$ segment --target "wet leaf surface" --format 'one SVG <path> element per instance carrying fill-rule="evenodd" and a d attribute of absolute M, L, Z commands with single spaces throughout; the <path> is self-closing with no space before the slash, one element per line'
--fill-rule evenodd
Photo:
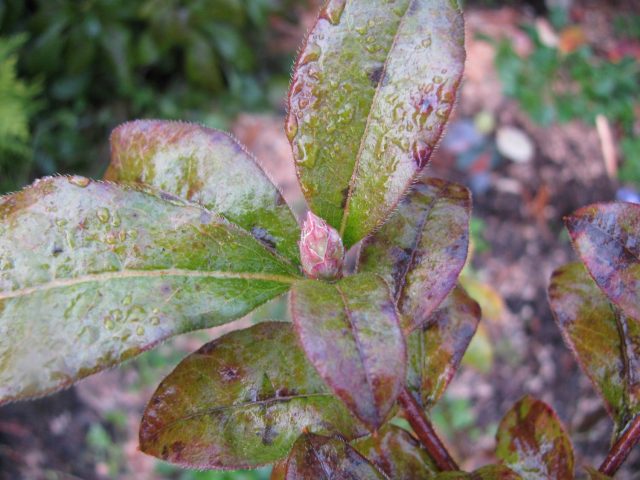
<path fill-rule="evenodd" d="M 353 438 L 366 433 L 364 427 L 355 420 L 341 402 L 333 396 L 307 360 L 298 345 L 291 324 L 279 322 L 266 322 L 222 337 L 204 346 L 181 362 L 156 390 L 145 411 L 140 428 L 140 445 L 143 452 L 185 467 L 224 469 L 252 468 L 277 461 L 285 457 L 300 434 L 305 431 L 327 434 L 340 433 L 347 438 Z"/>
<path fill-rule="evenodd" d="M 434 313 L 425 326 L 415 331 L 407 338 L 408 360 L 407 387 L 414 397 L 425 409 L 429 409 L 440 399 L 453 377 L 471 340 L 475 333 L 481 317 L 481 312 L 477 303 L 467 295 L 463 288 L 458 286 L 449 295 L 438 310 Z"/>
<path fill-rule="evenodd" d="M 292 450 L 287 463 L 286 480 L 301 480 L 305 479 L 324 480 L 342 479 L 347 480 L 386 480 L 386 476 L 364 457 L 340 438 L 332 438 L 311 434 L 305 434 L 297 440 Z"/>
<path fill-rule="evenodd" d="M 604 400 L 606 408 L 614 420 L 617 432 L 621 432 L 640 410 L 640 322 L 628 318 L 612 305 L 590 276 L 584 266 L 579 263 L 572 263 L 559 269 L 553 274 L 549 291 L 549 297 L 552 310 L 565 342 L 571 350 L 582 368 Z"/>
<path fill-rule="evenodd" d="M 407 334 L 424 323 L 456 284 L 458 276 L 466 261 L 469 241 L 469 225 L 471 205 L 471 194 L 464 186 L 438 179 L 430 178 L 414 186 L 410 194 L 402 200 L 397 211 L 379 231 L 364 241 L 359 264 L 359 271 L 380 273 L 393 288 L 393 293 L 402 316 L 402 326 Z"/>
<path fill-rule="evenodd" d="M 132 357 L 162 340 L 178 333 L 218 325 L 242 316 L 266 301 L 287 291 L 295 278 L 297 269 L 276 256 L 244 231 L 199 206 L 163 199 L 154 194 L 78 177 L 55 177 L 41 180 L 22 191 L 0 199 L 0 403 L 43 395 L 67 386 L 79 379 Z"/>
<path fill-rule="evenodd" d="M 111 163 L 105 175 L 105 179 L 117 182 L 132 182 L 148 184 L 181 198 L 196 202 L 221 215 L 249 232 L 258 240 L 282 254 L 297 264 L 299 258 L 297 244 L 300 233 L 296 220 L 277 189 L 266 175 L 256 160 L 245 148 L 229 135 L 223 132 L 184 122 L 149 120 L 140 120 L 126 123 L 115 129 L 111 136 Z"/>
<path fill-rule="evenodd" d="M 313 211 L 343 233 L 346 247 L 351 246 L 384 221 L 412 182 L 427 163 L 453 107 L 464 64 L 464 23 L 456 2 L 448 0 L 399 0 L 392 3 L 385 0 L 330 0 L 310 33 L 297 61 L 290 91 L 286 131 L 292 145 L 302 189 Z"/>
<path fill-rule="evenodd" d="M 584 207 L 565 219 L 575 249 L 598 285 L 613 303 L 620 307 L 625 314 L 640 320 L 640 205 L 618 202 L 596 204 Z"/>
<path fill-rule="evenodd" d="M 554 411 L 545 403 L 528 396 L 517 402 L 501 421 L 496 438 L 497 442 L 496 455 L 506 465 L 521 476 L 525 480 L 565 480 L 574 478 L 574 460 L 572 444 Z"/>
<path fill-rule="evenodd" d="M 484 467 L 472 473 L 458 472 L 447 472 L 441 473 L 435 477 L 435 480 L 524 480 L 519 475 L 507 467 L 498 465 L 493 465 Z"/>
<path fill-rule="evenodd" d="M 396 480 L 430 479 L 439 471 L 427 453 L 416 439 L 406 431 L 394 425 L 386 424 L 375 436 L 371 436 L 354 441 L 351 445 L 360 453 L 374 464 L 390 478 Z"/>
<path fill-rule="evenodd" d="M 296 331 L 308 358 L 338 397 L 342 399 L 352 412 L 373 430 L 380 426 L 393 406 L 404 383 L 406 367 L 405 341 L 399 326 L 395 307 L 386 284 L 379 276 L 371 274 L 361 274 L 345 278 L 333 284 L 313 280 L 299 281 L 294 284 L 291 294 L 291 312 Z"/>

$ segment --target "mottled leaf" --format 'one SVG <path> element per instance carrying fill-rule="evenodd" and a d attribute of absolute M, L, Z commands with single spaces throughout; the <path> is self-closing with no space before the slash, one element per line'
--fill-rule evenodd
<path fill-rule="evenodd" d="M 640 322 L 628 318 L 611 304 L 603 292 L 599 289 L 582 264 L 574 263 L 565 266 L 554 272 L 549 289 L 550 305 L 565 342 L 572 351 L 580 365 L 604 400 L 607 409 L 614 420 L 617 432 L 621 432 L 640 410 Z"/>
<path fill-rule="evenodd" d="M 291 324 L 278 322 L 265 322 L 224 336 L 206 345 L 182 361 L 157 389 L 145 410 L 140 429 L 140 445 L 143 452 L 185 467 L 221 469 L 251 468 L 274 462 L 285 457 L 300 434 L 304 431 L 330 434 L 338 432 L 348 438 L 358 437 L 367 431 L 350 414 L 341 402 L 333 396 L 307 360 L 298 345 Z"/>
<path fill-rule="evenodd" d="M 481 468 L 472 473 L 458 472 L 443 472 L 436 476 L 434 480 L 522 480 L 522 477 L 507 467 L 498 465 L 492 465 Z"/>
<path fill-rule="evenodd" d="M 459 286 L 452 291 L 444 302 L 425 325 L 414 332 L 407 338 L 408 360 L 407 387 L 417 401 L 426 409 L 431 408 L 439 400 L 452 379 L 475 332 L 481 317 L 481 312 L 477 303 L 467 295 L 463 288 Z"/>
<path fill-rule="evenodd" d="M 386 424 L 375 436 L 371 436 L 354 441 L 351 445 L 374 464 L 390 478 L 396 480 L 412 480 L 417 479 L 428 480 L 439 471 L 428 454 L 416 439 L 406 431 L 394 425 Z"/>
<path fill-rule="evenodd" d="M 270 480 L 285 480 L 286 478 L 287 459 L 281 459 L 273 465 L 272 471 L 270 476 Z"/>
<path fill-rule="evenodd" d="M 371 274 L 361 274 L 345 278 L 333 284 L 312 280 L 299 281 L 294 284 L 291 294 L 291 312 L 296 331 L 308 358 L 335 393 L 359 419 L 373 429 L 381 425 L 392 407 L 403 385 L 406 368 L 405 341 L 399 326 L 395 306 L 386 284 L 379 276 Z"/>
<path fill-rule="evenodd" d="M 565 219 L 574 247 L 598 285 L 613 303 L 617 305 L 629 316 L 640 320 L 640 205 L 619 202 L 596 204 L 584 207 Z"/>
<path fill-rule="evenodd" d="M 217 325 L 242 316 L 266 301 L 287 291 L 296 274 L 294 267 L 276 256 L 247 233 L 201 207 L 181 201 L 168 201 L 150 193 L 89 180 L 83 177 L 58 177 L 41 180 L 22 191 L 0 199 L 0 403 L 42 395 L 69 385 L 76 380 L 129 358 L 170 336 L 192 330 Z"/>
<path fill-rule="evenodd" d="M 194 124 L 180 122 L 153 120 L 140 120 L 123 124 L 114 130 L 111 136 L 111 162 L 104 179 L 120 182 L 135 182 L 148 184 L 179 197 L 196 202 L 221 215 L 249 232 L 257 239 L 297 263 L 299 257 L 296 243 L 299 238 L 299 228 L 295 219 L 280 193 L 246 149 L 228 134 Z"/>
<path fill-rule="evenodd" d="M 339 479 L 350 480 L 384 480 L 388 478 L 365 458 L 343 440 L 339 438 L 332 438 L 311 434 L 304 434 L 297 440 L 291 452 L 287 463 L 286 480 L 335 480 Z"/>
<path fill-rule="evenodd" d="M 496 437 L 497 441 L 496 454 L 501 461 L 526 480 L 565 480 L 574 478 L 574 461 L 572 444 L 555 412 L 545 403 L 527 396 L 517 402 L 501 421 Z"/>
<path fill-rule="evenodd" d="M 456 284 L 458 276 L 466 261 L 469 241 L 469 225 L 471 205 L 470 192 L 463 186 L 434 178 L 430 178 L 414 186 L 410 194 L 401 202 L 397 211 L 380 230 L 364 241 L 359 264 L 359 270 L 380 273 L 392 287 L 402 318 L 402 326 L 407 334 L 424 323 Z"/>
<path fill-rule="evenodd" d="M 290 91 L 286 131 L 292 145 L 301 186 L 312 210 L 342 233 L 348 248 L 382 223 L 428 161 L 453 107 L 464 64 L 464 22 L 456 0 L 329 0 L 310 33 L 297 61 Z"/>

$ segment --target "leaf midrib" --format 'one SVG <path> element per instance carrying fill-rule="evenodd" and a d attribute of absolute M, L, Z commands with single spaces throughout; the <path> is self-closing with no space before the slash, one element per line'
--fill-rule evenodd
<path fill-rule="evenodd" d="M 286 284 L 293 284 L 297 279 L 291 276 L 275 274 L 244 272 L 202 271 L 183 269 L 163 269 L 161 270 L 120 270 L 112 272 L 106 272 L 95 274 L 89 274 L 78 277 L 66 279 L 57 279 L 43 284 L 10 291 L 0 292 L 0 300 L 22 297 L 45 291 L 79 285 L 86 283 L 105 282 L 115 280 L 142 278 L 155 278 L 176 277 L 199 278 L 234 279 L 262 281 Z"/>

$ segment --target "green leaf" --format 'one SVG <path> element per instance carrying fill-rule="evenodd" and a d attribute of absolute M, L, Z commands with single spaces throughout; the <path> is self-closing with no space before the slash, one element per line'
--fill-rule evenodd
<path fill-rule="evenodd" d="M 640 322 L 626 317 L 615 306 L 611 304 L 603 292 L 599 289 L 582 264 L 572 263 L 561 268 L 554 272 L 549 289 L 549 297 L 551 308 L 564 340 L 582 368 L 604 400 L 606 408 L 616 424 L 616 432 L 621 433 L 640 411 Z"/>
<path fill-rule="evenodd" d="M 112 161 L 104 179 L 120 182 L 135 182 L 148 184 L 179 197 L 196 202 L 221 215 L 249 232 L 262 243 L 282 254 L 295 263 L 299 262 L 297 243 L 300 233 L 297 222 L 283 198 L 256 161 L 243 146 L 226 133 L 189 123 L 152 120 L 141 120 L 123 124 L 114 130 L 111 136 Z"/>
<path fill-rule="evenodd" d="M 79 379 L 123 361 L 178 333 L 218 325 L 242 316 L 261 304 L 287 291 L 296 277 L 296 268 L 276 256 L 247 233 L 201 207 L 176 200 L 167 200 L 144 191 L 91 181 L 83 177 L 57 177 L 40 180 L 24 190 L 0 199 L 0 403 L 43 395 L 67 386 Z"/>
<path fill-rule="evenodd" d="M 456 472 L 444 472 L 436 476 L 434 480 L 522 480 L 522 477 L 507 467 L 498 465 L 490 465 L 475 471 L 474 473 Z"/>
<path fill-rule="evenodd" d="M 143 452 L 182 466 L 191 468 L 228 469 L 253 468 L 285 458 L 294 442 L 303 431 L 331 434 L 335 432 L 352 439 L 367 432 L 349 413 L 342 403 L 332 395 L 299 348 L 291 324 L 278 322 L 265 322 L 224 336 L 204 346 L 181 362 L 156 390 L 145 411 L 140 428 L 140 445 Z"/>
<path fill-rule="evenodd" d="M 407 338 L 408 360 L 407 387 L 419 403 L 426 409 L 433 407 L 441 397 L 459 366 L 465 352 L 475 333 L 481 317 L 481 313 L 479 305 L 467 295 L 463 288 L 458 286 L 449 295 L 442 305 L 432 316 L 425 326 L 417 330 Z"/>
<path fill-rule="evenodd" d="M 304 434 L 297 440 L 291 452 L 287 463 L 286 480 L 300 480 L 304 479 L 325 480 L 339 479 L 360 480 L 387 480 L 386 476 L 364 457 L 340 438 L 332 438 L 311 434 Z"/>
<path fill-rule="evenodd" d="M 406 368 L 406 355 L 404 338 L 399 326 L 395 306 L 386 284 L 379 276 L 371 274 L 361 274 L 345 278 L 333 284 L 315 280 L 298 281 L 294 285 L 290 297 L 292 317 L 300 342 L 308 358 L 334 392 L 362 422 L 372 429 L 376 429 L 384 422 L 403 386 Z"/>
<path fill-rule="evenodd" d="M 417 440 L 406 431 L 396 426 L 387 423 L 375 436 L 371 436 L 354 441 L 351 445 L 360 453 L 374 464 L 390 478 L 396 480 L 413 480 L 417 478 L 427 480 L 433 477 L 438 471 L 433 461 Z"/>
<path fill-rule="evenodd" d="M 595 281 L 613 303 L 620 307 L 626 314 L 640 320 L 640 205 L 619 202 L 596 204 L 584 207 L 565 219 L 574 246 Z"/>
<path fill-rule="evenodd" d="M 385 220 L 428 161 L 452 110 L 461 78 L 465 58 L 463 18 L 455 0 L 398 0 L 392 3 L 385 0 L 330 0 L 326 5 L 298 57 L 290 91 L 286 130 L 292 145 L 301 186 L 312 210 L 341 232 L 347 248 L 356 243 Z"/>
<path fill-rule="evenodd" d="M 574 458 L 572 444 L 554 411 L 545 403 L 528 396 L 526 396 L 515 404 L 501 421 L 496 438 L 497 442 L 496 455 L 505 464 L 514 471 L 521 475 L 524 480 L 564 480 L 574 478 Z"/>
<path fill-rule="evenodd" d="M 397 211 L 379 231 L 364 241 L 358 271 L 380 273 L 391 286 L 400 311 L 403 330 L 408 333 L 422 325 L 455 286 L 458 276 L 466 261 L 469 241 L 469 225 L 471 205 L 471 193 L 463 186 L 437 179 L 430 178 L 414 186 L 412 192 L 401 202 Z"/>

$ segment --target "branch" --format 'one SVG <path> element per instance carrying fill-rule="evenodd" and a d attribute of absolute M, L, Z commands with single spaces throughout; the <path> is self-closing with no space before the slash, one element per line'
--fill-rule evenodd
<path fill-rule="evenodd" d="M 405 387 L 400 394 L 398 399 L 399 403 L 402 408 L 409 423 L 415 432 L 421 442 L 440 470 L 444 471 L 455 471 L 460 469 L 451 456 L 438 436 L 429 420 L 425 415 L 422 409 L 408 390 Z"/>
<path fill-rule="evenodd" d="M 631 451 L 640 439 L 640 415 L 637 415 L 634 419 L 631 424 L 611 448 L 608 455 L 599 468 L 599 472 L 612 477 L 618 470 L 624 462 Z"/>

